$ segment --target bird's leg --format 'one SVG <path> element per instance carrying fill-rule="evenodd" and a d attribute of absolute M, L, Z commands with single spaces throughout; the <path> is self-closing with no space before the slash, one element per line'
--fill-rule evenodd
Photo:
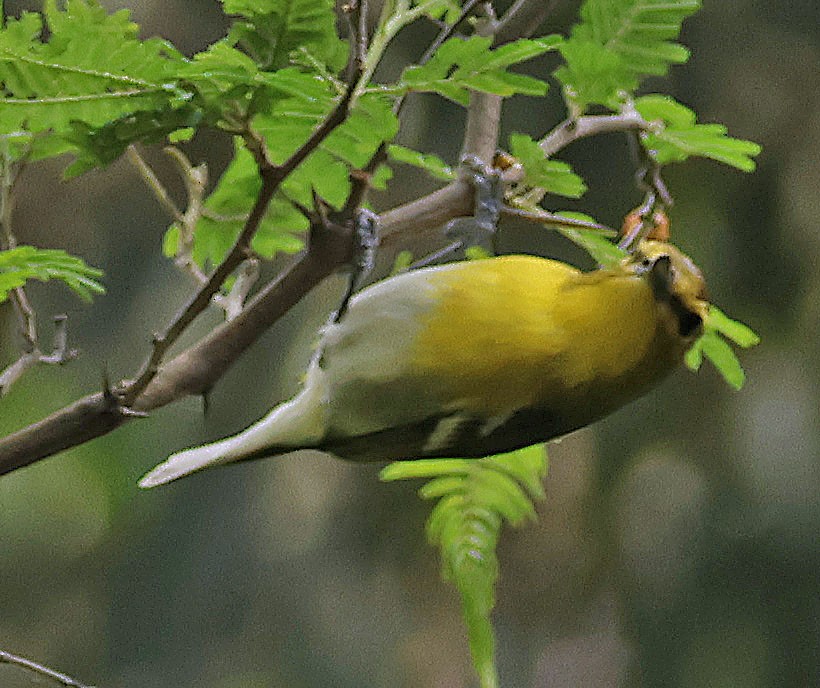
<path fill-rule="evenodd" d="M 356 211 L 353 232 L 353 238 L 356 243 L 354 249 L 354 256 L 351 262 L 351 272 L 346 291 L 339 307 L 332 316 L 332 322 L 338 322 L 346 312 L 350 300 L 364 279 L 372 269 L 375 261 L 375 252 L 379 243 L 379 222 L 378 215 L 364 208 L 360 208 Z"/>
<path fill-rule="evenodd" d="M 461 162 L 460 171 L 462 178 L 469 182 L 474 188 L 473 216 L 453 219 L 444 230 L 445 237 L 452 240 L 450 244 L 411 265 L 410 269 L 432 265 L 452 256 L 462 249 L 473 246 L 489 247 L 491 252 L 495 253 L 495 241 L 497 225 L 503 204 L 504 185 L 500 171 L 485 163 L 476 156 L 467 156 Z"/>
<path fill-rule="evenodd" d="M 631 213 L 625 222 L 619 247 L 631 252 L 645 238 L 655 238 L 668 241 L 669 223 L 665 210 L 673 205 L 673 200 L 661 175 L 661 166 L 641 144 L 640 137 L 645 136 L 645 132 L 638 132 L 629 137 L 631 150 L 639 165 L 635 175 L 636 186 L 645 193 L 643 203 Z"/>

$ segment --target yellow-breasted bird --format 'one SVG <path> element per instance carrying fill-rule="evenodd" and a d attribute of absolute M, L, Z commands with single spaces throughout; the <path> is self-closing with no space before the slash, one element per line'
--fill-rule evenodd
<path fill-rule="evenodd" d="M 456 263 L 411 271 L 376 283 L 354 297 L 341 320 L 326 327 L 300 393 L 236 436 L 174 454 L 140 480 L 141 487 L 154 487 L 210 466 L 283 454 L 310 447 L 353 461 L 379 461 L 433 457 L 483 457 L 555 438 L 595 421 L 646 392 L 681 363 L 684 353 L 701 333 L 708 306 L 703 275 L 690 259 L 669 243 L 645 241 L 617 266 L 585 273 L 558 261 L 519 255 Z"/>

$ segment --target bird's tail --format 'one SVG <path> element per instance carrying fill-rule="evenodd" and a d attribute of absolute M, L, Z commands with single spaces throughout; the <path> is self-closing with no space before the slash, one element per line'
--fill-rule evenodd
<path fill-rule="evenodd" d="M 325 424 L 322 400 L 324 396 L 323 372 L 316 366 L 310 368 L 304 388 L 297 396 L 273 409 L 267 416 L 237 435 L 209 444 L 175 453 L 144 476 L 139 482 L 140 487 L 149 488 L 164 484 L 209 467 L 254 458 L 286 453 L 314 445 L 324 436 Z"/>

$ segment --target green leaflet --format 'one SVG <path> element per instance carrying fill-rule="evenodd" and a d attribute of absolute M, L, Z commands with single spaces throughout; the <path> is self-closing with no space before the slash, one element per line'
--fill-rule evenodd
<path fill-rule="evenodd" d="M 424 170 L 434 178 L 445 181 L 453 181 L 456 177 L 456 171 L 440 158 L 435 155 L 422 153 L 397 144 L 391 144 L 388 148 L 388 155 L 393 161 L 410 165 Z"/>
<path fill-rule="evenodd" d="M 555 75 L 564 85 L 568 99 L 578 111 L 584 111 L 589 105 L 598 104 L 616 109 L 622 100 L 622 92 L 629 93 L 634 91 L 643 77 L 650 75 L 664 75 L 670 64 L 687 62 L 689 55 L 688 50 L 675 42 L 679 34 L 682 22 L 701 7 L 699 0 L 586 0 L 580 9 L 581 21 L 573 27 L 570 37 L 558 47 L 566 63 L 556 71 Z"/>
<path fill-rule="evenodd" d="M 412 66 L 405 69 L 397 85 L 389 90 L 400 93 L 409 92 L 435 92 L 462 105 L 468 105 L 470 89 L 505 96 L 518 94 L 541 96 L 545 94 L 548 86 L 545 82 L 528 76 L 507 71 L 508 67 L 533 58 L 556 48 L 561 39 L 553 36 L 532 40 L 522 39 L 491 50 L 492 38 L 473 35 L 468 39 L 454 38 L 447 40 L 427 63 L 421 66 Z"/>
<path fill-rule="evenodd" d="M 338 36 L 335 27 L 334 0 L 279 0 L 275 3 L 268 0 L 222 0 L 225 12 L 236 17 L 229 36 L 229 43 L 240 45 L 263 70 L 274 70 L 287 66 L 295 53 L 304 53 L 334 72 L 343 67 L 347 58 L 347 46 Z"/>
<path fill-rule="evenodd" d="M 636 98 L 635 107 L 645 120 L 661 122 L 661 126 L 657 130 L 646 133 L 643 138 L 644 145 L 658 163 L 663 164 L 684 161 L 692 156 L 706 157 L 737 168 L 743 171 L 750 172 L 755 169 L 754 157 L 761 153 L 761 146 L 753 142 L 729 137 L 725 126 L 721 124 L 697 124 L 695 112 L 668 96 L 654 94 Z"/>
<path fill-rule="evenodd" d="M 586 192 L 586 186 L 581 178 L 575 174 L 567 163 L 546 158 L 538 143 L 527 135 L 514 133 L 510 137 L 510 152 L 522 165 L 526 174 L 526 182 L 528 186 L 542 188 L 548 193 L 574 198 L 578 198 Z"/>
<path fill-rule="evenodd" d="M 474 664 L 483 688 L 495 687 L 498 682 L 494 656 L 494 635 L 489 616 L 495 604 L 495 585 L 500 571 L 495 548 L 504 522 L 517 526 L 535 518 L 534 500 L 544 499 L 542 482 L 547 470 L 547 455 L 543 444 L 484 459 L 436 459 L 391 463 L 381 473 L 381 479 L 387 481 L 414 478 L 431 478 L 419 491 L 423 499 L 438 499 L 427 521 L 428 540 L 440 549 L 443 577 L 457 587 L 462 600 L 462 607 Z"/>
<path fill-rule="evenodd" d="M 89 266 L 81 259 L 56 249 L 41 249 L 31 246 L 19 246 L 15 248 L 0 252 L 0 302 L 7 300 L 9 292 L 13 289 L 22 286 L 30 279 L 45 281 L 56 279 L 62 281 L 84 301 L 90 301 L 93 295 L 105 293 L 103 285 L 97 280 L 103 273 L 99 269 Z"/>
<path fill-rule="evenodd" d="M 0 98 L 0 133 L 26 132 L 43 135 L 35 141 L 34 157 L 57 154 L 69 146 L 44 141 L 45 134 L 56 135 L 71 131 L 72 121 L 80 121 L 92 126 L 100 126 L 128 113 L 160 108 L 170 100 L 181 96 L 171 77 L 183 58 L 171 45 L 158 39 L 139 41 L 136 24 L 131 23 L 126 10 L 109 15 L 95 2 L 76 0 L 67 4 L 66 11 L 58 10 L 55 0 L 47 0 L 44 15 L 26 12 L 19 19 L 9 19 L 0 33 L 0 83 L 4 84 Z M 42 40 L 41 35 L 46 26 L 50 34 L 47 41 Z"/>
<path fill-rule="evenodd" d="M 745 349 L 757 345 L 761 339 L 756 333 L 744 324 L 729 318 L 715 306 L 710 306 L 709 315 L 704 325 L 704 333 L 687 352 L 685 360 L 687 366 L 694 371 L 698 370 L 702 364 L 704 357 L 710 360 L 727 383 L 736 390 L 741 389 L 745 381 L 745 374 L 732 348 L 726 339 Z"/>

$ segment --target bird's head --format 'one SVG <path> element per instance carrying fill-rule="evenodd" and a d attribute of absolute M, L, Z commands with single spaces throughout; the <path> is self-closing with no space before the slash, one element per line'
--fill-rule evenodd
<path fill-rule="evenodd" d="M 700 270 L 689 257 L 674 246 L 665 242 L 645 240 L 641 243 L 634 253 L 624 260 L 624 267 L 648 280 L 657 301 L 661 306 L 668 309 L 670 317 L 665 320 L 669 323 L 670 334 L 693 341 L 702 333 L 704 323 L 708 315 L 709 303 L 705 281 Z"/>

